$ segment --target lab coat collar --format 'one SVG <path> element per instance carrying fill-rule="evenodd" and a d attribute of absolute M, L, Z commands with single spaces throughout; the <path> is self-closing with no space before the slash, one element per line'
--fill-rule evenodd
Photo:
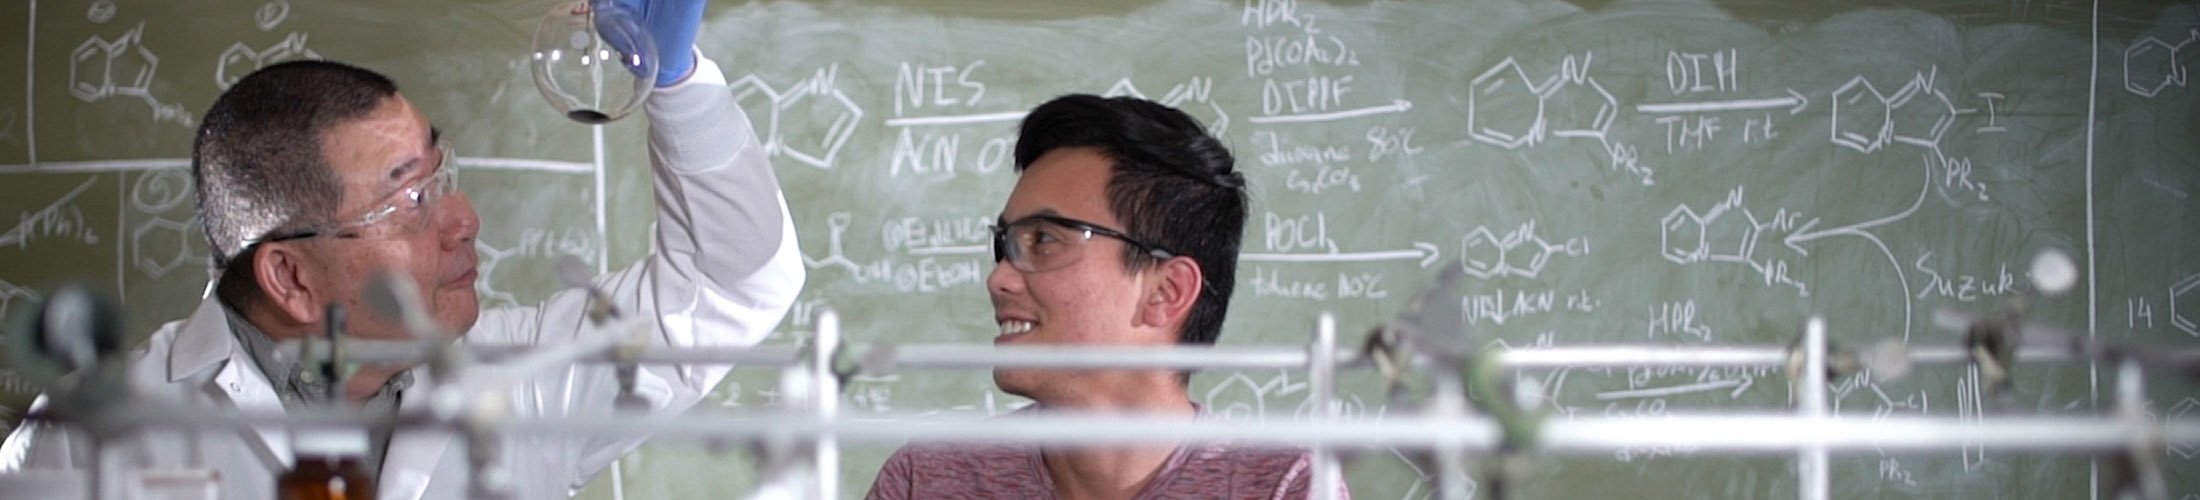
<path fill-rule="evenodd" d="M 224 307 L 216 297 L 206 297 L 186 321 L 173 340 L 168 361 L 167 380 L 172 383 L 181 382 L 215 365 L 228 360 L 236 349 L 235 340 L 228 325 Z"/>
<path fill-rule="evenodd" d="M 235 339 L 222 305 L 217 298 L 207 297 L 178 331 L 169 353 L 167 378 L 172 383 L 185 383 L 191 380 L 206 380 L 213 385 L 211 393 L 226 396 L 237 409 L 283 412 L 282 404 L 265 376 L 261 374 Z M 431 429 L 402 429 L 394 434 L 386 453 L 379 483 L 383 499 L 419 499 L 423 497 L 453 438 L 450 432 Z M 275 464 L 288 464 L 293 461 L 287 434 L 280 426 L 254 429 L 256 450 Z M 426 370 L 415 370 L 413 387 L 401 394 L 399 414 L 415 414 L 426 411 L 435 382 Z"/>
<path fill-rule="evenodd" d="M 430 483 L 446 455 L 445 450 L 454 438 L 453 434 L 439 428 L 401 429 L 394 433 L 386 451 L 378 487 L 383 499 L 421 499 Z M 421 414 L 429 411 L 430 393 L 437 382 L 429 371 L 415 369 L 412 387 L 400 394 L 399 414 Z M 445 477 L 444 481 L 460 480 L 454 477 Z"/>
<path fill-rule="evenodd" d="M 242 350 L 229 326 L 227 315 L 217 297 L 207 297 L 178 331 L 170 346 L 167 375 L 169 383 L 186 384 L 196 380 L 211 384 L 211 393 L 226 398 L 232 407 L 247 411 L 280 413 L 285 411 L 272 386 Z M 253 443 L 257 452 L 274 464 L 288 465 L 293 460 L 287 434 L 282 426 L 256 426 L 251 434 L 258 438 Z M 218 370 L 207 377 L 208 370 Z"/>

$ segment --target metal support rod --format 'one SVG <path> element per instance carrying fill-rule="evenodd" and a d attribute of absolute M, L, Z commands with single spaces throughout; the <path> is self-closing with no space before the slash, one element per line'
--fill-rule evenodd
<path fill-rule="evenodd" d="M 1434 471 L 1438 498 L 1464 500 L 1467 496 L 1467 486 L 1472 480 L 1466 476 L 1465 455 L 1470 447 L 1480 451 L 1494 451 L 1499 434 L 1496 422 L 1492 419 L 1468 417 L 1466 413 L 1465 384 L 1459 376 L 1435 376 L 1433 380 L 1430 414 L 1440 420 L 1480 420 L 1482 424 L 1466 428 L 1476 431 L 1476 435 L 1468 436 L 1453 432 L 1431 434 L 1425 439 L 1434 445 L 1432 452 L 1438 470 Z"/>
<path fill-rule="evenodd" d="M 1792 350 L 1786 346 L 1698 347 L 1635 346 L 1587 346 L 1581 347 L 1516 348 L 1501 353 L 1498 357 L 1501 364 L 1516 370 L 1575 368 L 1654 366 L 1751 367 L 1784 365 L 1788 360 Z"/>
<path fill-rule="evenodd" d="M 813 392 L 810 396 L 813 416 L 820 421 L 837 421 L 840 385 L 834 369 L 835 356 L 840 348 L 840 324 L 837 313 L 828 308 L 822 308 L 816 313 L 814 341 L 808 361 Z M 837 435 L 821 434 L 816 436 L 812 455 L 816 495 L 812 498 L 833 499 L 839 498 L 837 487 L 839 478 L 839 447 Z"/>
<path fill-rule="evenodd" d="M 694 349 L 648 348 L 629 359 L 610 352 L 619 335 L 607 335 L 551 346 L 457 346 L 485 359 L 507 361 L 490 372 L 509 375 L 574 362 L 684 363 L 791 367 L 809 379 L 806 412 L 742 417 L 673 415 L 500 420 L 496 425 L 515 433 L 688 436 L 716 439 L 769 439 L 808 443 L 816 497 L 837 498 L 841 442 L 974 441 L 1076 446 L 1173 443 L 1197 439 L 1312 447 L 1313 487 L 1323 499 L 1334 496 L 1340 476 L 1337 447 L 1371 446 L 1432 451 L 1439 494 L 1447 499 L 1467 496 L 1466 457 L 1497 450 L 1504 440 L 1495 419 L 1469 414 L 1461 373 L 1434 373 L 1430 405 L 1417 414 L 1341 422 L 1335 402 L 1338 370 L 1365 364 L 1359 351 L 1338 351 L 1334 316 L 1321 314 L 1311 343 L 1304 348 L 1189 346 L 1156 347 L 905 345 L 892 350 L 893 366 L 924 369 L 1025 368 L 1306 369 L 1316 410 L 1306 421 L 1253 423 L 1136 416 L 1060 415 L 967 422 L 850 420 L 838 416 L 840 378 L 835 363 L 842 351 L 838 314 L 821 309 L 810 346 Z M 2178 345 L 2147 349 L 2146 359 L 2124 359 L 2119 368 L 2117 412 L 2097 417 L 1997 417 L 1990 419 L 1907 417 L 1842 419 L 1829 412 L 1829 369 L 1835 356 L 1822 318 L 1810 318 L 1799 346 L 1589 346 L 1510 349 L 1497 353 L 1496 362 L 1513 371 L 1606 367 L 1657 366 L 1755 367 L 1801 365 L 1791 376 L 1797 407 L 1791 415 L 1677 415 L 1654 419 L 1570 419 L 1544 422 L 1535 450 L 1555 454 L 1598 454 L 1620 449 L 1662 447 L 1731 454 L 1796 454 L 1803 500 L 1830 498 L 1830 454 L 1957 450 L 1987 445 L 2002 450 L 2140 454 L 2168 443 L 2200 443 L 2200 420 L 2149 421 L 2134 406 L 2144 399 L 2139 378 L 2142 362 L 2183 366 L 2200 363 L 2200 348 Z M 123 432 L 139 428 L 346 425 L 464 430 L 465 422 L 448 416 L 406 415 L 375 419 L 344 413 L 253 415 L 120 403 L 113 413 L 94 417 L 93 428 Z M 370 342 L 347 339 L 341 354 L 353 362 L 414 361 L 431 357 L 437 348 L 416 342 Z M 2018 348 L 2019 362 L 2085 362 L 2142 346 L 2084 347 L 2035 344 Z M 1972 361 L 1962 345 L 1902 346 L 1903 361 L 1910 364 L 1964 364 Z M 126 477 L 102 445 L 93 485 L 99 498 L 121 495 Z M 300 360 L 313 349 L 334 349 L 309 343 L 284 346 Z M 606 330 L 624 331 L 640 322 Z"/>
<path fill-rule="evenodd" d="M 1120 368 L 1245 370 L 1307 367 L 1312 355 L 1304 348 L 1268 347 L 1234 347 L 1189 345 L 1158 347 L 1069 346 L 921 345 L 897 345 L 895 366 L 935 369 L 980 369 L 997 367 L 1089 369 Z"/>
<path fill-rule="evenodd" d="M 634 319 L 610 326 L 571 342 L 544 344 L 499 361 L 487 368 L 498 370 L 514 377 L 521 377 L 534 373 L 570 365 L 582 360 L 601 360 L 606 363 L 620 361 L 613 349 L 642 329 L 654 328 L 653 324 L 646 320 Z"/>
<path fill-rule="evenodd" d="M 1412 449 L 1451 447 L 1477 452 L 1495 451 L 1500 437 L 1495 419 L 1478 416 L 1441 417 L 1425 414 L 1343 422 L 1187 420 L 1176 416 L 1126 416 L 1070 414 L 950 421 L 922 419 L 883 421 L 874 417 L 818 420 L 813 412 L 761 412 L 738 417 L 721 415 L 603 416 L 557 418 L 516 418 L 503 422 L 511 432 L 601 436 L 640 435 L 705 438 L 748 439 L 768 437 L 804 439 L 830 434 L 845 442 L 896 443 L 905 441 L 1002 442 L 1075 446 L 1173 443 L 1187 439 L 1304 446 L 1382 446 Z M 2142 422 L 2107 416 L 2014 416 L 1967 420 L 1955 416 L 1809 419 L 1790 414 L 1679 414 L 1647 419 L 1586 418 L 1544 421 L 1538 450 L 1563 455 L 1594 455 L 1629 448 L 1664 447 L 1711 453 L 1790 455 L 1805 446 L 1821 446 L 1834 453 L 1884 453 L 1950 451 L 1981 446 L 2013 451 L 2106 453 L 2128 450 L 2135 431 L 2167 443 L 2200 444 L 2200 418 Z M 234 411 L 125 403 L 97 423 L 110 429 L 309 427 L 328 426 L 455 428 L 457 422 L 414 414 L 379 417 L 322 411 L 279 413 Z"/>
<path fill-rule="evenodd" d="M 1824 318 L 1813 315 L 1806 322 L 1804 332 L 1802 373 L 1797 388 L 1800 418 L 1809 421 L 1822 421 L 1828 417 L 1827 338 Z M 1807 445 L 1802 447 L 1799 459 L 1799 469 L 1801 482 L 1800 495 L 1803 500 L 1827 500 L 1830 496 L 1830 464 L 1827 450 L 1823 446 Z"/>
<path fill-rule="evenodd" d="M 941 369 L 1019 368 L 1122 369 L 1195 369 L 1236 370 L 1305 368 L 1311 356 L 1303 347 L 1180 346 L 1166 347 L 1062 346 L 996 346 L 980 344 L 904 344 L 895 346 L 893 365 L 898 368 Z M 1784 365 L 1793 353 L 1788 346 L 1666 346 L 1644 345 L 1513 348 L 1499 354 L 1498 362 L 1513 370 L 1576 368 L 1677 366 L 1704 367 L 1767 367 Z M 796 346 L 757 346 L 746 348 L 677 348 L 653 347 L 642 350 L 634 360 L 643 364 L 730 364 L 758 367 L 788 366 L 800 363 Z M 423 360 L 430 351 L 415 341 L 372 341 L 346 339 L 345 356 L 354 362 L 402 362 Z M 1971 362 L 1962 345 L 1910 345 L 1907 350 L 1908 362 L 1918 365 L 1959 365 Z M 2088 361 L 2065 347 L 2031 346 L 2020 348 L 2016 357 L 2019 363 L 2060 363 Z M 467 345 L 476 358 L 492 362 L 526 353 L 536 346 Z M 2159 346 L 2156 359 L 2189 365 L 2200 364 L 2200 346 Z M 1335 365 L 1354 366 L 1364 360 L 1360 351 L 1337 351 Z M 607 363 L 619 361 L 611 352 L 597 352 L 575 357 L 573 361 Z M 286 355 L 301 356 L 302 344 L 285 342 Z M 848 346 L 859 353 L 866 349 Z"/>
<path fill-rule="evenodd" d="M 1317 317 L 1313 341 L 1309 347 L 1310 362 L 1306 367 L 1313 393 L 1311 398 L 1316 409 L 1314 418 L 1316 422 L 1326 424 L 1335 423 L 1338 408 L 1335 403 L 1336 381 L 1336 331 L 1334 314 L 1325 311 Z M 1311 449 L 1313 477 L 1311 482 L 1314 498 L 1321 500 L 1332 500 L 1336 498 L 1337 481 L 1341 476 L 1341 470 L 1331 447 L 1317 445 Z"/>
<path fill-rule="evenodd" d="M 2163 452 L 2164 444 L 2159 437 L 2150 433 L 2147 424 L 2150 418 L 2145 409 L 2147 401 L 2144 389 L 2143 373 L 2135 359 L 2123 359 L 2117 366 L 2115 411 L 2113 417 L 2124 421 L 2129 432 L 2127 437 L 2128 449 L 2124 451 L 2123 466 L 2129 469 L 2123 475 L 2133 484 L 2116 485 L 2126 493 L 2135 493 L 2138 498 L 2149 500 L 2167 500 L 2169 496 L 2166 480 L 2159 463 L 2166 458 Z"/>
<path fill-rule="evenodd" d="M 110 438 L 105 436 L 94 436 L 96 468 L 93 474 L 91 498 L 102 500 L 130 500 L 123 485 L 125 478 L 123 473 L 127 457 L 112 450 L 113 446 L 108 446 Z"/>

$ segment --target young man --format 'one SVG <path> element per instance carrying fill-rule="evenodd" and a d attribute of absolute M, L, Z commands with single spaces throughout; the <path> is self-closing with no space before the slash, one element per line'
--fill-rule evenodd
<path fill-rule="evenodd" d="M 342 331 L 355 338 L 412 339 L 400 320 L 374 313 L 367 301 L 369 283 L 383 273 L 399 273 L 416 284 L 435 327 L 481 344 L 556 344 L 588 333 L 588 294 L 566 291 L 535 307 L 482 311 L 476 301 L 474 240 L 481 222 L 455 181 L 457 165 L 426 118 L 388 79 L 371 71 L 330 62 L 302 61 L 266 67 L 233 85 L 210 108 L 196 138 L 193 162 L 199 212 L 221 273 L 215 291 L 188 319 L 167 324 L 127 359 L 133 397 L 212 411 L 284 412 L 319 403 L 331 388 L 327 378 L 274 353 L 274 343 L 317 335 L 328 327 L 324 308 L 334 303 L 349 312 Z M 653 253 L 594 283 L 627 315 L 654 319 L 654 345 L 674 347 L 746 346 L 758 342 L 777 326 L 804 282 L 792 227 L 774 173 L 717 67 L 692 48 L 704 0 L 620 0 L 634 3 L 664 50 L 664 68 L 646 105 L 658 211 Z M 175 477 L 212 478 L 224 499 L 271 498 L 277 476 L 294 461 L 284 429 L 162 428 L 94 440 L 68 424 L 41 423 L 20 427 L 0 447 L 0 472 L 27 469 L 90 469 L 95 444 L 134 469 Z M 367 464 L 383 499 L 467 498 L 469 446 L 445 429 L 371 432 Z M 644 437 L 506 434 L 497 449 L 513 499 L 563 499 Z M 520 379 L 505 396 L 516 418 L 610 415 L 619 392 L 613 366 L 581 364 Z M 418 412 L 430 404 L 428 372 L 406 365 L 369 365 L 349 377 L 338 403 L 370 413 Z M 654 413 L 678 413 L 695 404 L 725 376 L 729 366 L 643 366 L 636 388 Z M 125 475 L 120 481 L 151 481 L 152 476 Z"/>
<path fill-rule="evenodd" d="M 1244 181 L 1227 149 L 1183 112 L 1140 99 L 1070 95 L 1042 104 L 1025 117 L 1015 152 L 1020 177 L 1001 214 L 994 241 L 997 263 L 987 282 L 1000 330 L 996 345 L 1112 345 L 1157 346 L 1213 343 L 1221 328 L 1232 289 L 1239 243 L 1248 212 Z M 916 443 L 903 448 L 887 461 L 867 496 L 872 499 L 950 498 L 1087 499 L 1172 498 L 1305 498 L 1311 481 L 1310 455 L 1301 449 L 1236 447 L 1219 443 L 1189 442 L 1172 446 L 1058 447 Z M 1168 370 L 1070 370 L 996 369 L 994 380 L 1003 391 L 1033 399 L 1038 405 L 1021 413 L 1060 411 L 1199 417 L 1202 412 L 1189 398 L 1187 373 Z"/>

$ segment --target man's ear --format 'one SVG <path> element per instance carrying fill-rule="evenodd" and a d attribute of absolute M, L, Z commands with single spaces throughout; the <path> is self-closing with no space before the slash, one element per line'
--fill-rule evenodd
<path fill-rule="evenodd" d="M 1181 325 L 1188 316 L 1192 307 L 1203 292 L 1206 283 L 1202 271 L 1194 259 L 1178 256 L 1158 262 L 1154 271 L 1159 278 L 1147 292 L 1144 303 L 1140 307 L 1141 319 L 1149 325 L 1157 326 Z"/>
<path fill-rule="evenodd" d="M 301 249 L 286 243 L 264 243 L 249 250 L 255 253 L 253 264 L 258 284 L 269 306 L 286 320 L 302 324 L 311 324 L 321 321 L 323 295 L 310 274 L 318 271 Z"/>

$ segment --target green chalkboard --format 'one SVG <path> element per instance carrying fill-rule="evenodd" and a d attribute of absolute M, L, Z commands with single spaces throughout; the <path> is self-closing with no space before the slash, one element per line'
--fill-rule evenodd
<path fill-rule="evenodd" d="M 1142 96 L 1186 109 L 1235 148 L 1255 200 L 1224 345 L 1304 345 L 1318 311 L 1335 311 L 1348 341 L 1397 310 L 1445 264 L 1468 272 L 1459 295 L 1470 331 L 1509 346 L 1787 344 L 1810 314 L 1824 315 L 1837 345 L 1957 339 L 1931 321 L 1935 308 L 1992 310 L 2029 281 L 2025 265 L 2042 249 L 2070 252 L 2085 273 L 2076 291 L 2042 304 L 2035 318 L 2109 339 L 2196 344 L 2200 325 L 2200 87 L 2186 77 L 2200 61 L 2200 3 L 2145 1 L 1476 1 L 1158 0 L 1117 2 L 837 1 L 721 2 L 710 9 L 700 46 L 724 67 L 785 184 L 810 282 L 773 344 L 798 342 L 818 307 L 839 310 L 851 342 L 986 343 L 995 329 L 981 282 L 989 268 L 986 230 L 1014 182 L 1009 154 L 1019 113 L 1063 92 Z M 2 8 L 0 76 L 0 309 L 22 303 L 51 283 L 78 279 L 120 291 L 135 332 L 184 316 L 204 288 L 206 250 L 193 220 L 186 168 L 191 127 L 226 83 L 260 65 L 300 57 L 332 58 L 384 70 L 456 141 L 466 188 L 483 217 L 481 293 L 487 306 L 533 303 L 557 289 L 551 266 L 563 254 L 611 267 L 646 253 L 652 213 L 638 121 L 588 128 L 561 119 L 534 93 L 524 59 L 533 27 L 550 2 L 20 0 Z M 1834 458 L 1835 498 L 2078 498 L 2097 493 L 2090 458 L 1974 447 L 1935 454 L 1849 454 Z M 1730 457 L 1677 448 L 1550 459 L 1520 491 L 1530 498 L 1783 498 L 1799 491 L 1789 455 Z M 1654 418 L 1666 414 L 1784 412 L 1790 401 L 1785 377 L 1771 369 L 1576 369 L 1537 373 L 1561 418 Z M 751 456 L 679 443 L 651 443 L 590 486 L 582 498 L 723 498 L 757 483 Z M 983 419 L 1023 403 L 994 390 L 985 372 L 909 372 L 852 382 L 844 411 L 864 419 Z M 1983 419 L 1976 376 L 1959 367 L 1925 367 L 1900 380 L 1837 379 L 1834 405 L 1842 418 L 1914 415 Z M 1192 393 L 1213 411 L 1244 420 L 1300 418 L 1308 391 L 1303 370 L 1203 372 Z M 2093 414 L 2107 404 L 2100 366 L 2026 366 L 2014 394 L 2018 413 Z M 1392 450 L 1360 450 L 1346 468 L 1355 498 L 1425 498 L 1433 475 Z M 770 370 L 741 370 L 696 411 L 735 416 L 775 402 Z M 1397 414 L 1370 373 L 1342 377 L 1348 417 L 1363 426 Z M 2156 377 L 2149 412 L 2160 418 L 2200 417 L 2193 384 Z M 850 447 L 842 467 L 844 494 L 859 495 L 895 442 Z M 2192 446 L 2165 449 L 2174 497 L 2200 493 Z M 0 417 L 14 419 L 36 389 L 0 376 Z"/>

